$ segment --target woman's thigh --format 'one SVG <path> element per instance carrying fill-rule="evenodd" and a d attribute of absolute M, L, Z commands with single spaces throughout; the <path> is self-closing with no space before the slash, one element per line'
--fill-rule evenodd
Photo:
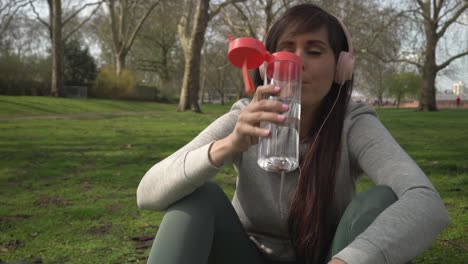
<path fill-rule="evenodd" d="M 245 231 L 229 199 L 221 188 L 212 182 L 208 182 L 192 193 L 169 207 L 163 219 L 150 254 L 149 263 L 167 263 L 171 264 L 186 263 L 241 263 L 264 264 L 268 263 L 251 240 Z"/>

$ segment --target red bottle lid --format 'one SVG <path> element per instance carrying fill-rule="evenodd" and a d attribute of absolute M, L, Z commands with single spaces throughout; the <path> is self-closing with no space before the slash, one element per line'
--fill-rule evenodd
<path fill-rule="evenodd" d="M 262 42 L 254 38 L 248 37 L 244 37 L 233 40 L 231 36 L 228 36 L 229 40 L 228 59 L 233 65 L 242 69 L 244 83 L 247 94 L 250 94 L 254 92 L 255 88 L 248 72 L 248 69 L 258 68 L 265 61 L 269 64 L 268 66 L 267 73 L 270 78 L 273 74 L 273 68 L 275 63 L 270 62 L 283 61 L 290 61 L 296 63 L 299 67 L 291 67 L 285 63 L 279 65 L 284 65 L 280 70 L 280 75 L 276 78 L 292 78 L 289 76 L 298 76 L 296 70 L 302 70 L 302 62 L 299 56 L 293 53 L 284 51 L 278 52 L 271 55 L 265 48 Z"/>

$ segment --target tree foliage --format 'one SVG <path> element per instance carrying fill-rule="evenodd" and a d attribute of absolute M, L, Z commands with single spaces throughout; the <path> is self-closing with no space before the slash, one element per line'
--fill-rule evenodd
<path fill-rule="evenodd" d="M 0 94 L 7 95 L 47 95 L 49 92 L 48 87 L 48 83 L 50 80 L 50 61 L 48 58 L 40 57 L 34 55 L 26 56 L 21 56 L 16 53 L 6 49 L 0 49 Z"/>
<path fill-rule="evenodd" d="M 66 85 L 86 85 L 90 83 L 95 80 L 97 73 L 96 65 L 93 58 L 90 54 L 88 47 L 82 47 L 80 42 L 75 39 L 71 39 L 65 44 L 64 61 L 64 79 Z"/>
<path fill-rule="evenodd" d="M 392 96 L 395 100 L 398 108 L 403 99 L 412 99 L 416 98 L 420 87 L 422 82 L 422 76 L 413 72 L 402 72 L 400 73 L 392 74 L 385 77 L 384 82 L 390 96 Z"/>

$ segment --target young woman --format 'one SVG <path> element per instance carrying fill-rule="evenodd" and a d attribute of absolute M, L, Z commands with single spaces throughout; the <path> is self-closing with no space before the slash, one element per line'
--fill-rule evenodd
<path fill-rule="evenodd" d="M 448 214 L 439 195 L 423 172 L 395 141 L 378 119 L 374 111 L 365 105 L 350 102 L 353 62 L 351 40 L 345 27 L 338 19 L 313 4 L 293 6 L 281 16 L 268 32 L 265 45 L 269 52 L 290 51 L 301 57 L 303 65 L 300 136 L 300 168 L 285 175 L 282 183 L 280 174 L 262 170 L 257 164 L 257 143 L 259 137 L 268 137 L 270 132 L 258 127 L 261 120 L 281 124 L 288 106 L 278 101 L 262 99 L 264 94 L 277 94 L 281 89 L 270 85 L 262 86 L 261 74 L 257 71 L 255 80 L 258 87 L 252 100 L 244 99 L 235 103 L 230 112 L 217 119 L 188 144 L 150 169 L 142 179 L 137 192 L 138 206 L 145 209 L 166 211 L 155 240 L 149 259 L 150 263 L 373 263 L 406 263 L 425 250 L 449 222 Z M 231 203 L 221 189 L 210 181 L 222 167 L 231 163 L 237 171 L 236 191 Z M 377 186 L 355 196 L 356 178 L 364 172 Z"/>

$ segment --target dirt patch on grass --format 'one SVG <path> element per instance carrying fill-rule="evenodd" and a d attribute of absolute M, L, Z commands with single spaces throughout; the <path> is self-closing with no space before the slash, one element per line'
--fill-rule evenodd
<path fill-rule="evenodd" d="M 87 230 L 88 232 L 88 233 L 96 235 L 103 235 L 108 233 L 112 228 L 112 223 L 110 222 L 106 222 L 96 226 L 92 227 Z"/>
<path fill-rule="evenodd" d="M 143 251 L 146 249 L 151 247 L 153 243 L 154 236 L 152 235 L 143 235 L 145 236 L 132 237 L 131 239 L 134 241 L 136 241 L 136 250 L 139 251 Z"/>
<path fill-rule="evenodd" d="M 44 206 L 52 206 L 50 205 L 57 206 L 66 206 L 71 205 L 71 202 L 61 197 L 53 196 L 49 196 L 45 195 L 47 196 L 42 196 L 34 202 L 34 205 L 46 207 Z"/>
<path fill-rule="evenodd" d="M 0 248 L 0 252 L 5 252 L 15 250 L 24 244 L 23 243 L 23 242 L 19 240 L 10 240 L 4 245 Z"/>
<path fill-rule="evenodd" d="M 90 163 L 84 163 L 80 165 L 79 170 L 82 171 L 95 170 L 96 168 L 96 163 L 92 162 Z"/>
<path fill-rule="evenodd" d="M 443 244 L 446 246 L 454 248 L 462 252 L 468 252 L 468 239 L 464 238 L 459 238 L 461 239 L 442 239 L 441 242 Z"/>
<path fill-rule="evenodd" d="M 0 224 L 3 223 L 15 222 L 18 221 L 28 219 L 32 217 L 32 215 L 16 214 L 18 215 L 14 215 L 8 216 L 9 215 L 4 216 L 0 216 Z"/>
<path fill-rule="evenodd" d="M 110 203 L 105 206 L 106 211 L 110 213 L 114 213 L 120 211 L 122 207 L 123 206 L 119 203 Z"/>
<path fill-rule="evenodd" d="M 92 189 L 92 185 L 88 182 L 86 181 L 81 184 L 81 188 L 85 191 L 90 191 L 88 190 Z"/>

